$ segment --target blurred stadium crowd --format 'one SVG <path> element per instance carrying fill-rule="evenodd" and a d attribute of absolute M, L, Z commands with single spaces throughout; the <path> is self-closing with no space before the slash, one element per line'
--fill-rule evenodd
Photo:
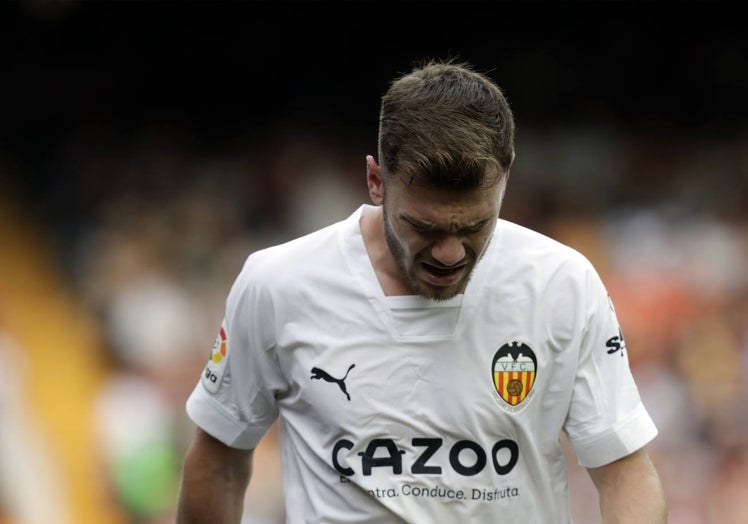
<path fill-rule="evenodd" d="M 121 131 L 100 124 L 77 126 L 31 171 L 3 150 L 0 159 L 0 524 L 159 524 L 172 522 L 182 457 L 194 430 L 184 411 L 184 401 L 196 383 L 215 339 L 230 286 L 249 252 L 300 235 L 344 217 L 367 200 L 364 155 L 377 153 L 375 131 L 347 125 L 342 119 L 312 126 L 282 118 L 253 137 L 235 138 L 221 147 L 204 147 L 186 128 L 143 124 Z M 632 128 L 598 120 L 549 126 L 523 120 L 519 103 L 516 159 L 502 215 L 577 248 L 596 265 L 613 298 L 625 336 L 628 355 L 643 398 L 661 433 L 650 448 L 666 487 L 672 524 L 748 523 L 748 286 L 748 119 L 733 118 L 731 132 L 716 133 L 708 126 L 684 129 L 656 124 Z M 254 476 L 247 497 L 245 524 L 276 524 L 284 522 L 277 435 L 273 429 L 256 453 Z M 569 457 L 573 515 L 577 524 L 596 523 L 597 503 L 591 480 Z"/>
<path fill-rule="evenodd" d="M 193 430 L 184 413 L 184 400 L 196 382 L 219 326 L 227 290 L 248 253 L 342 218 L 366 200 L 363 158 L 375 146 L 371 137 L 356 142 L 314 130 L 279 130 L 265 144 L 243 147 L 216 157 L 202 155 L 170 135 L 145 133 L 124 150 L 101 134 L 73 137 L 55 166 L 67 174 L 61 187 L 49 188 L 47 207 L 65 209 L 44 235 L 56 241 L 54 259 L 65 267 L 66 285 L 98 327 L 98 344 L 105 358 L 102 376 L 91 402 L 91 428 L 101 465 L 110 499 L 128 522 L 170 522 L 182 454 Z M 597 129 L 566 129 L 559 133 L 522 132 L 518 137 L 518 154 L 503 215 L 579 248 L 597 265 L 612 294 L 623 326 L 629 357 L 644 399 L 661 431 L 651 450 L 665 481 L 673 524 L 747 522 L 748 509 L 748 349 L 748 137 L 735 141 L 664 142 Z M 247 505 L 247 522 L 282 523 L 282 499 L 275 433 L 260 449 Z M 595 523 L 594 492 L 585 474 L 570 461 L 577 523 Z M 1 483 L 11 485 L 18 474 L 12 461 L 3 466 Z M 17 522 L 11 513 L 22 499 L 3 500 L 6 522 Z M 3 404 L 15 401 L 12 392 L 3 391 Z M 14 465 L 22 470 L 41 462 Z M 74 201 L 82 212 L 69 213 Z M 15 492 L 3 489 L 4 499 Z"/>

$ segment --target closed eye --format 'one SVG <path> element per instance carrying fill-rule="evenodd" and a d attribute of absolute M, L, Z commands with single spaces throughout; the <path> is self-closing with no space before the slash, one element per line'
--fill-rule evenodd
<path fill-rule="evenodd" d="M 482 231 L 490 224 L 490 220 L 486 220 L 478 223 L 474 225 L 468 226 L 461 229 L 461 232 L 469 234 L 472 233 L 477 233 Z"/>
<path fill-rule="evenodd" d="M 414 231 L 421 234 L 431 234 L 448 233 L 449 231 L 432 224 L 419 222 L 408 217 L 403 216 L 402 218 L 409 226 Z M 474 234 L 482 231 L 492 222 L 489 218 L 472 225 L 468 225 L 461 228 L 456 232 L 459 234 Z"/>
<path fill-rule="evenodd" d="M 435 225 L 418 222 L 412 219 L 403 216 L 403 220 L 408 224 L 410 228 L 419 233 L 427 234 L 432 233 L 439 232 L 439 228 Z"/>

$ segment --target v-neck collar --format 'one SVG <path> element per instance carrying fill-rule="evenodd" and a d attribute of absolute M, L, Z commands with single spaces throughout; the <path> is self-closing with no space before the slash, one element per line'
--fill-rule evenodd
<path fill-rule="evenodd" d="M 377 275 L 367 251 L 360 225 L 360 221 L 364 214 L 374 212 L 375 206 L 368 204 L 362 204 L 347 220 L 341 237 L 343 253 L 364 294 L 367 298 L 388 331 L 394 339 L 436 339 L 453 338 L 459 334 L 465 322 L 484 295 L 484 284 L 487 273 L 487 268 L 492 264 L 492 260 L 499 248 L 501 233 L 500 229 L 495 231 L 484 255 L 476 266 L 463 294 L 446 301 L 438 301 L 416 295 L 401 296 L 396 298 L 397 303 L 422 308 L 437 307 L 460 307 L 459 316 L 453 332 L 449 335 L 428 335 L 406 336 L 401 335 L 396 328 L 396 322 L 389 305 L 391 297 L 385 296 Z"/>

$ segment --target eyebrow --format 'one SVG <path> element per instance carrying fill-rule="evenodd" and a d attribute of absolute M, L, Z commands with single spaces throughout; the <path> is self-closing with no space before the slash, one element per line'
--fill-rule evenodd
<path fill-rule="evenodd" d="M 444 228 L 429 222 L 424 222 L 420 220 L 401 213 L 400 218 L 408 223 L 417 230 L 427 232 L 441 232 L 448 231 L 450 228 Z M 490 217 L 460 226 L 456 231 L 463 231 L 478 230 L 486 226 L 491 221 Z"/>

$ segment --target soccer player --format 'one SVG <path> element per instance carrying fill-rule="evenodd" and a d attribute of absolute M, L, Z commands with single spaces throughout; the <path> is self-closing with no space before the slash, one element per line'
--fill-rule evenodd
<path fill-rule="evenodd" d="M 373 205 L 362 204 L 350 217 L 306 236 L 250 254 L 229 293 L 224 318 L 209 361 L 185 407 L 198 429 L 185 459 L 178 511 L 178 523 L 239 523 L 251 471 L 252 450 L 279 417 L 287 522 L 338 523 L 567 523 L 571 521 L 564 456 L 560 439 L 563 432 L 598 489 L 603 523 L 665 523 L 666 505 L 660 480 L 645 448 L 658 432 L 641 401 L 629 367 L 624 340 L 611 300 L 593 265 L 582 254 L 541 234 L 498 218 L 515 152 L 513 115 L 499 86 L 468 63 L 430 59 L 394 81 L 381 100 L 378 157 L 366 156 L 366 178 Z"/>

